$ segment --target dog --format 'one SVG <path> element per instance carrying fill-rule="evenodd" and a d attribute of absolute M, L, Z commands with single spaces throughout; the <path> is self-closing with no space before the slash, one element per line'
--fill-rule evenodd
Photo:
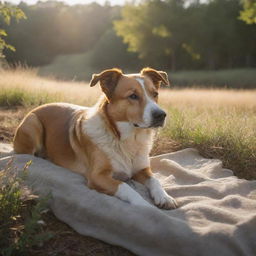
<path fill-rule="evenodd" d="M 119 69 L 114 68 L 105 70 L 98 74 L 94 74 L 90 82 L 90 87 L 94 86 L 99 82 L 103 95 L 95 106 L 89 108 L 65 103 L 52 103 L 39 106 L 27 114 L 16 130 L 13 143 L 15 153 L 30 154 L 45 158 L 58 165 L 85 176 L 88 182 L 88 187 L 102 193 L 114 196 L 135 205 L 152 206 L 124 181 L 132 179 L 146 186 L 154 202 L 159 208 L 172 209 L 178 207 L 175 199 L 168 195 L 153 175 L 150 166 L 149 154 L 152 146 L 155 128 L 164 126 L 166 116 L 166 112 L 158 106 L 158 90 L 161 84 L 169 85 L 168 77 L 165 72 L 149 68 L 144 68 L 137 74 L 125 74 Z"/>

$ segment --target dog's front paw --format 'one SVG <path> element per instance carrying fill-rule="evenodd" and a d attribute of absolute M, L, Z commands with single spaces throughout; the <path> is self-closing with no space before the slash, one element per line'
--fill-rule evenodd
<path fill-rule="evenodd" d="M 151 193 L 151 195 L 154 201 L 155 205 L 156 205 L 160 208 L 168 210 L 170 209 L 174 209 L 178 207 L 178 205 L 175 199 L 167 194 L 165 191 L 157 191 L 157 193 Z"/>

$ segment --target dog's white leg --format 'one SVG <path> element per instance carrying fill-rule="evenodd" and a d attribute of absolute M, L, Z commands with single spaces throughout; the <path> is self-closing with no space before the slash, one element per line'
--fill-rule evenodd
<path fill-rule="evenodd" d="M 151 206 L 146 200 L 142 198 L 140 194 L 138 193 L 127 184 L 126 183 L 123 183 L 119 184 L 117 191 L 116 190 L 115 196 L 122 200 L 127 201 L 132 204 L 136 205 L 140 205 L 149 207 Z"/>
<path fill-rule="evenodd" d="M 175 200 L 175 199 L 168 195 L 164 189 L 162 187 L 160 183 L 156 178 L 152 177 L 150 177 L 150 178 L 146 180 L 145 185 L 148 188 L 151 195 L 156 205 L 161 208 L 168 209 L 172 209 L 177 208 L 177 204 Z"/>

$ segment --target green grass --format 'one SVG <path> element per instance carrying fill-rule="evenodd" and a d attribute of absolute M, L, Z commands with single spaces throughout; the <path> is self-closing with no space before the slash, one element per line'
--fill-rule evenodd
<path fill-rule="evenodd" d="M 183 87 L 189 87 L 193 86 L 198 87 L 243 88 L 256 88 L 256 69 L 250 68 L 244 68 L 242 69 L 216 70 L 217 71 L 198 70 L 200 71 L 185 71 L 169 72 L 171 81 L 174 86 Z M 89 80 L 92 73 L 96 73 L 100 70 L 94 70 L 90 65 L 91 52 L 83 54 L 79 54 L 65 55 L 57 57 L 52 63 L 39 69 L 39 74 L 47 76 L 52 75 L 55 77 L 62 79 Z M 138 72 L 138 70 L 131 70 L 131 73 Z"/>
<path fill-rule="evenodd" d="M 50 64 L 39 68 L 39 74 L 43 76 L 52 76 L 59 79 L 76 80 L 80 81 L 83 80 L 90 80 L 91 76 L 95 71 L 90 66 L 90 64 L 91 52 L 87 52 L 83 54 L 80 54 L 61 55 L 55 58 L 55 60 Z"/>
<path fill-rule="evenodd" d="M 227 109 L 222 107 L 215 109 L 214 111 L 210 108 L 206 108 L 203 113 L 199 108 L 189 110 L 181 107 L 174 107 L 169 109 L 170 122 L 168 122 L 166 128 L 159 134 L 166 139 L 171 138 L 176 141 L 179 142 L 180 148 L 194 147 L 198 149 L 202 155 L 206 157 L 222 159 L 224 167 L 227 167 L 233 170 L 238 177 L 249 179 L 256 179 L 256 120 L 255 109 L 251 110 L 247 110 L 247 114 L 246 114 L 238 108 L 230 108 L 227 112 Z"/>
<path fill-rule="evenodd" d="M 193 86 L 200 87 L 206 87 L 235 88 L 239 89 L 244 88 L 251 89 L 256 88 L 256 69 L 251 68 L 243 69 L 217 70 L 215 71 L 188 71 L 170 72 L 171 81 L 174 86 L 183 87 Z"/>
<path fill-rule="evenodd" d="M 51 94 L 48 92 L 43 90 L 39 91 L 26 91 L 22 89 L 18 88 L 3 88 L 0 93 L 0 106 L 23 106 L 25 107 L 34 105 L 39 105 L 55 101 L 60 101 L 61 99 L 61 95 L 57 93 L 55 94 Z"/>
<path fill-rule="evenodd" d="M 218 70 L 206 71 L 208 70 L 183 71 L 169 72 L 170 78 L 172 85 L 179 87 L 203 87 L 236 88 L 244 88 L 251 89 L 256 88 L 256 68 L 243 68 L 241 69 Z M 85 80 L 89 81 L 92 73 L 97 73 L 100 71 L 92 68 L 90 64 L 91 52 L 81 54 L 77 54 L 63 55 L 58 57 L 50 64 L 46 66 L 39 68 L 39 74 L 46 76 L 53 76 L 60 79 L 79 80 Z M 128 70 L 132 73 L 137 73 L 139 70 Z M 108 68 L 113 68 L 111 67 L 105 67 Z"/>

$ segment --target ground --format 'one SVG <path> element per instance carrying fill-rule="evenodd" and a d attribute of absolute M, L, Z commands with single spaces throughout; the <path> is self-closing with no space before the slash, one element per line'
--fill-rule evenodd
<path fill-rule="evenodd" d="M 41 247 L 38 247 L 31 251 L 31 255 L 44 256 L 50 255 L 67 256 L 104 256 L 130 256 L 134 255 L 134 254 L 123 248 L 117 246 L 111 245 L 99 240 L 79 234 L 71 228 L 66 224 L 58 220 L 53 214 L 54 213 L 48 212 L 44 217 L 47 224 L 47 231 L 54 233 L 54 237 L 47 242 Z"/>
<path fill-rule="evenodd" d="M 0 125 L 1 123 L 0 130 L 0 142 L 11 142 L 13 138 L 15 130 L 17 126 L 24 116 L 27 111 L 27 109 L 21 108 L 16 108 L 1 107 L 0 110 Z"/>

